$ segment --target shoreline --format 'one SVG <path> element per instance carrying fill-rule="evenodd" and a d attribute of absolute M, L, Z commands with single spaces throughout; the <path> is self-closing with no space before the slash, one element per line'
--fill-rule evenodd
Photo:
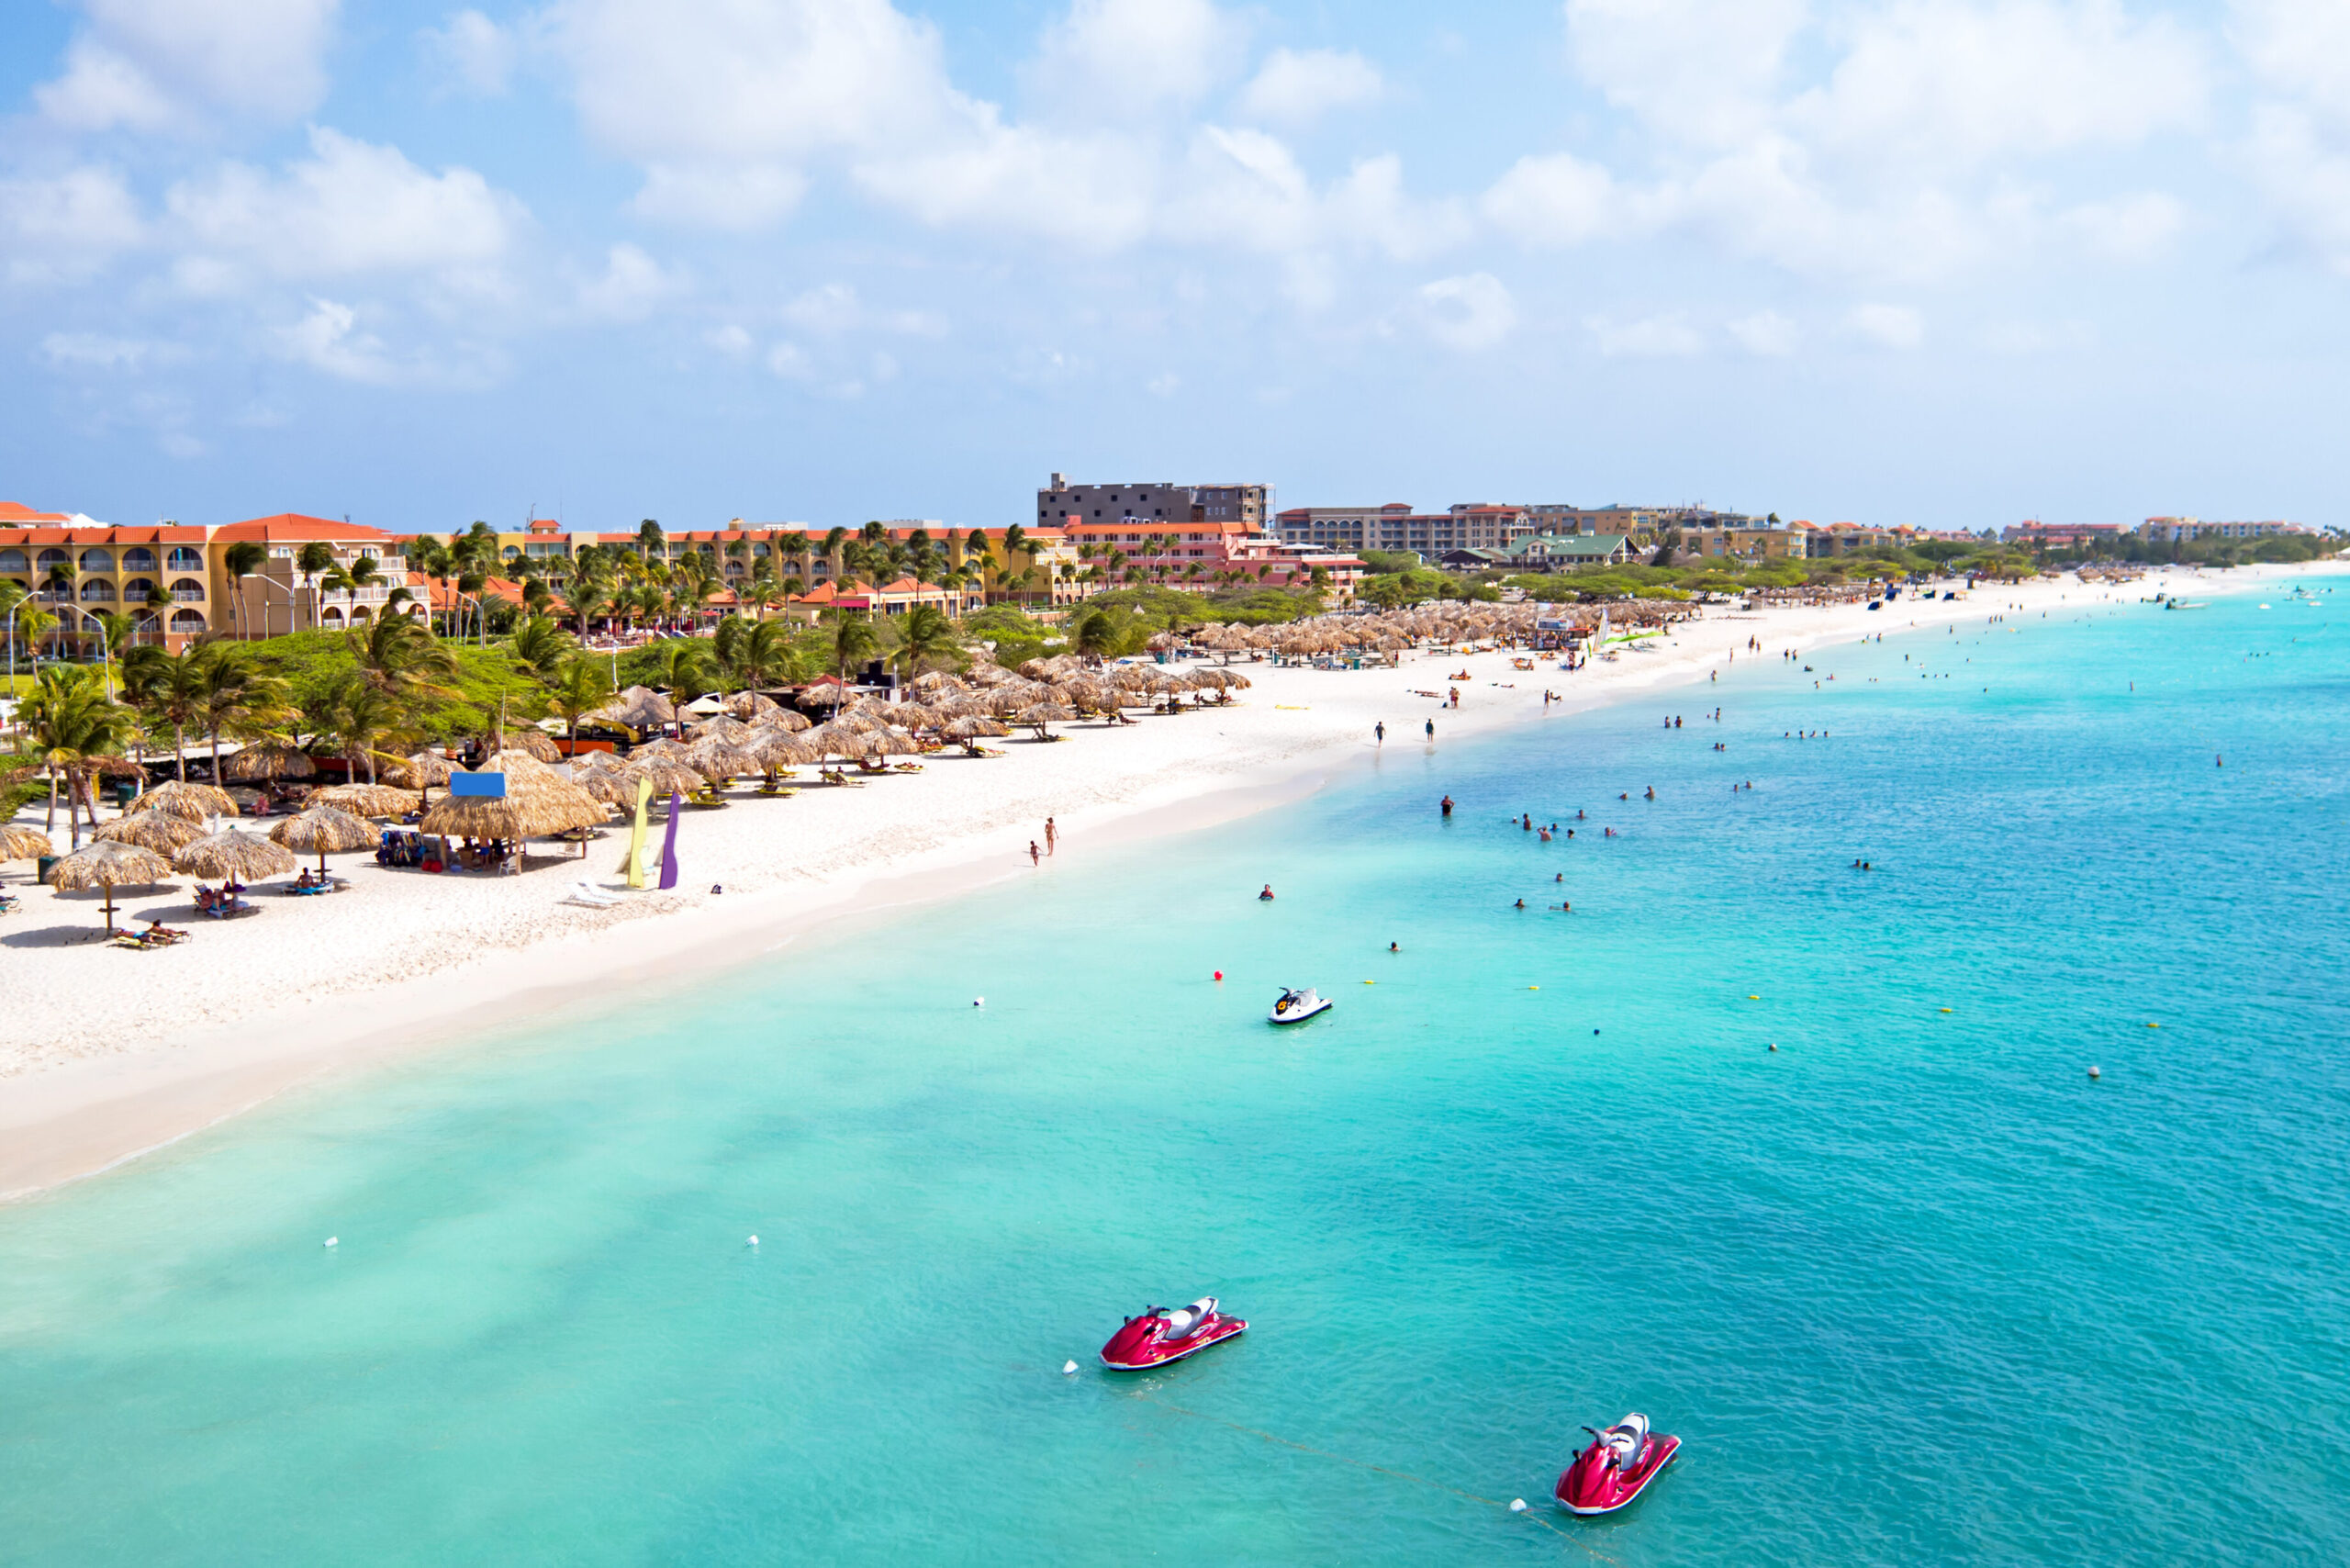
<path fill-rule="evenodd" d="M 681 823 L 681 859 L 728 890 L 637 894 L 619 911 L 591 911 L 557 902 L 582 874 L 601 883 L 617 839 L 600 840 L 583 862 L 545 862 L 517 878 L 437 879 L 356 867 L 359 888 L 316 905 L 267 900 L 263 920 L 198 931 L 199 940 L 155 954 L 65 943 L 63 935 L 86 929 L 97 901 L 45 892 L 1 934 L 0 1006 L 19 1027 L 0 1070 L 0 1201 L 21 1199 L 106 1170 L 207 1130 L 286 1091 L 612 1005 L 651 981 L 704 981 L 834 923 L 878 921 L 1032 870 L 1025 851 L 1047 813 L 1059 819 L 1061 851 L 1135 843 L 1208 828 L 1315 794 L 1373 758 L 1373 719 L 1388 722 L 1391 746 L 1426 747 L 1417 726 L 1434 713 L 1441 745 L 1699 681 L 1755 634 L 1766 653 L 1939 627 L 2020 607 L 2137 603 L 2168 578 L 2205 594 L 2239 593 L 2287 576 L 2332 575 L 2338 562 L 2205 574 L 2173 569 L 2115 587 L 2059 578 L 1979 588 L 1968 600 L 1919 602 L 1873 616 L 1860 604 L 1706 614 L 1678 626 L 1660 647 L 1575 671 L 1510 669 L 1509 654 L 1408 655 L 1400 669 L 1348 672 L 1242 666 L 1255 684 L 1236 710 L 1147 718 L 1127 730 L 1072 727 L 1066 743 L 1015 745 L 1005 760 L 935 757 L 925 774 L 690 816 Z M 1458 684 L 1463 706 L 1452 711 L 1404 693 Z M 89 1048 L 137 1031 L 151 1038 L 134 1048 Z M 169 890 L 140 905 L 185 910 L 185 896 Z M 1548 711 L 1539 699 L 1547 686 L 1564 700 Z"/>

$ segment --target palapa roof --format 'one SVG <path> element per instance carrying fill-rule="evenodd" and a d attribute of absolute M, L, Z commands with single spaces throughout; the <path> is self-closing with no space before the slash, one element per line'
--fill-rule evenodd
<path fill-rule="evenodd" d="M 312 804 L 302 812 L 279 822 L 269 831 L 269 840 L 287 849 L 308 853 L 342 852 L 374 847 L 378 841 L 377 832 L 368 822 L 331 805 Z"/>
<path fill-rule="evenodd" d="M 755 691 L 740 693 L 729 699 L 724 706 L 727 713 L 738 719 L 750 720 L 770 713 L 786 711 L 773 699 Z"/>
<path fill-rule="evenodd" d="M 244 782 L 256 779 L 307 778 L 315 776 L 318 768 L 310 756 L 299 747 L 277 743 L 263 743 L 247 746 L 224 761 L 224 773 L 229 778 Z"/>
<path fill-rule="evenodd" d="M 553 764 L 562 761 L 563 754 L 553 739 L 543 731 L 532 726 L 520 726 L 505 731 L 503 737 L 503 750 L 518 751 L 543 763 Z"/>
<path fill-rule="evenodd" d="M 165 812 L 133 812 L 98 828 L 95 836 L 101 840 L 129 844 L 166 857 L 207 835 L 206 824 Z"/>
<path fill-rule="evenodd" d="M 384 778 L 397 781 L 405 779 L 407 787 L 420 790 L 444 783 L 458 768 L 446 758 L 431 751 L 420 751 L 386 769 Z"/>
<path fill-rule="evenodd" d="M 587 715 L 588 719 L 616 722 L 635 729 L 655 728 L 677 722 L 677 711 L 669 699 L 647 687 L 632 686 L 621 691 L 611 700 Z"/>
<path fill-rule="evenodd" d="M 331 787 L 313 793 L 308 803 L 312 806 L 324 805 L 360 817 L 398 817 L 420 808 L 422 797 L 420 792 L 386 786 L 356 783 Z"/>
<path fill-rule="evenodd" d="M 796 734 L 811 727 L 811 720 L 793 710 L 778 707 L 770 711 L 764 712 L 752 722 L 754 732 L 777 728 Z"/>
<path fill-rule="evenodd" d="M 968 716 L 950 720 L 940 732 L 948 738 L 960 741 L 987 737 L 1000 737 L 1011 734 L 1010 727 L 999 720 L 979 716 Z"/>
<path fill-rule="evenodd" d="M 201 823 L 216 816 L 234 816 L 240 813 L 236 802 L 227 791 L 211 786 L 171 780 L 146 790 L 134 800 L 130 810 L 138 812 L 162 812 Z"/>
<path fill-rule="evenodd" d="M 173 865 L 178 870 L 200 877 L 225 878 L 249 882 L 295 871 L 297 862 L 289 851 L 260 834 L 233 827 L 185 845 L 173 857 Z"/>
<path fill-rule="evenodd" d="M 59 860 L 51 869 L 50 885 L 62 892 L 97 887 L 156 885 L 172 879 L 173 866 L 154 852 L 132 845 L 101 839 Z"/>
<path fill-rule="evenodd" d="M 481 838 L 515 839 L 553 834 L 602 823 L 609 817 L 609 809 L 574 783 L 557 778 L 561 790 L 514 794 L 501 800 L 444 796 L 427 811 L 420 825 L 424 833 Z"/>
<path fill-rule="evenodd" d="M 38 858 L 53 853 L 53 844 L 49 833 L 38 829 L 8 823 L 0 823 L 0 862 Z"/>

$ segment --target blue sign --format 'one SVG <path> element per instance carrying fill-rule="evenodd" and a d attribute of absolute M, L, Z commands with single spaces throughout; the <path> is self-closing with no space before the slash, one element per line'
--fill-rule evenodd
<path fill-rule="evenodd" d="M 449 779 L 448 792 L 452 797 L 501 800 L 507 796 L 507 777 L 502 773 L 454 772 Z"/>

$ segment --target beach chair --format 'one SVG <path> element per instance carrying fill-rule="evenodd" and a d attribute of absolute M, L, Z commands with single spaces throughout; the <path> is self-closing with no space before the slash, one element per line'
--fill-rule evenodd
<path fill-rule="evenodd" d="M 574 882 L 562 902 L 588 908 L 610 908 L 622 902 L 616 894 L 585 880 Z"/>

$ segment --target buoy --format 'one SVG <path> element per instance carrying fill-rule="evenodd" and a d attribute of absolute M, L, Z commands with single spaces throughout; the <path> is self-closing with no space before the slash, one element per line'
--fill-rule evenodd
<path fill-rule="evenodd" d="M 1778 1048 L 1774 1043 L 1770 1043 L 1767 1048 L 1770 1052 L 1775 1053 Z"/>
<path fill-rule="evenodd" d="M 2145 1026 L 2152 1028 L 2158 1028 L 2162 1026 L 2157 1023 L 2152 1022 L 2148 1022 Z"/>
<path fill-rule="evenodd" d="M 1595 1036 L 1598 1036 L 1601 1032 L 1599 1028 L 1595 1027 L 1592 1032 Z"/>
<path fill-rule="evenodd" d="M 1220 983 L 1225 977 L 1223 971 L 1219 969 L 1214 971 L 1214 980 Z"/>
<path fill-rule="evenodd" d="M 329 1249 L 336 1248 L 339 1244 L 339 1237 L 330 1237 L 325 1239 L 323 1246 Z"/>
<path fill-rule="evenodd" d="M 755 1248 L 759 1245 L 759 1237 L 754 1233 L 746 1238 L 746 1245 Z"/>
<path fill-rule="evenodd" d="M 1509 1505 L 1510 1511 L 1514 1513 L 1521 1513 L 1527 1510 L 1528 1505 L 1523 1498 L 1514 1498 Z"/>
<path fill-rule="evenodd" d="M 1530 991 L 1539 991 L 1539 986 L 1534 985 L 1530 985 L 1527 988 Z"/>
<path fill-rule="evenodd" d="M 1748 1000 L 1761 1000 L 1760 996 L 1750 994 Z"/>
<path fill-rule="evenodd" d="M 1942 1014 L 1952 1014 L 1954 1010 L 1948 1007 L 1938 1008 L 1938 1012 Z"/>
<path fill-rule="evenodd" d="M 976 1007 L 983 1007 L 984 1003 L 984 996 L 974 998 L 973 1005 Z"/>
<path fill-rule="evenodd" d="M 1361 982 L 1366 985 L 1374 985 L 1377 981 L 1366 979 Z"/>
<path fill-rule="evenodd" d="M 2097 1080 L 2101 1078 L 2101 1071 L 2098 1066 L 2091 1065 L 2088 1070 L 2088 1075 L 2090 1079 Z"/>
<path fill-rule="evenodd" d="M 1074 1375 L 1079 1370 L 1078 1364 L 1074 1360 L 1065 1361 L 1064 1366 L 1061 1370 L 1064 1375 Z"/>

